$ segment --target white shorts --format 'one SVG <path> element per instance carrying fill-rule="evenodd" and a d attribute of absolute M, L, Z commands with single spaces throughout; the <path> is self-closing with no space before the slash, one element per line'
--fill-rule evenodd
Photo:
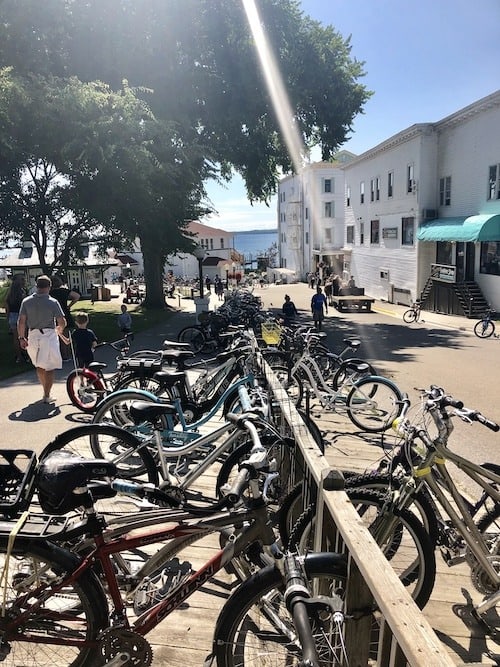
<path fill-rule="evenodd" d="M 28 344 L 27 351 L 34 366 L 49 371 L 62 368 L 62 360 L 59 343 L 59 337 L 54 329 L 44 329 L 42 333 L 39 329 L 34 329 L 29 331 L 28 340 Z"/>

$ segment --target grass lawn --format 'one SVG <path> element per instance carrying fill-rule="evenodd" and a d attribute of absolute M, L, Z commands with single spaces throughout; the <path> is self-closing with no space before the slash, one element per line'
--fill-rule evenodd
<path fill-rule="evenodd" d="M 92 304 L 90 300 L 80 300 L 72 309 L 73 315 L 80 311 L 89 314 L 89 326 L 95 333 L 100 342 L 106 341 L 111 342 L 122 337 L 117 325 L 117 317 L 120 312 L 121 299 L 113 299 L 107 302 L 101 301 Z M 14 357 L 12 338 L 9 334 L 5 312 L 1 311 L 0 316 L 0 345 L 3 352 L 0 357 L 0 380 L 9 378 L 26 370 L 26 364 L 15 364 Z M 134 332 L 140 332 L 167 321 L 175 312 L 168 310 L 144 310 L 140 305 L 128 304 L 128 310 L 132 317 Z"/>

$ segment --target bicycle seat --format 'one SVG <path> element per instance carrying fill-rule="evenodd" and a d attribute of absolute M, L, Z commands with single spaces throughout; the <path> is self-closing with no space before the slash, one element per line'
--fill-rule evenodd
<path fill-rule="evenodd" d="M 161 353 L 162 359 L 166 360 L 170 362 L 181 362 L 187 359 L 195 357 L 195 354 L 190 350 L 186 350 L 175 349 L 171 350 L 162 350 Z"/>
<path fill-rule="evenodd" d="M 49 514 L 59 515 L 64 514 L 82 505 L 83 495 L 80 489 L 87 486 L 93 481 L 98 482 L 117 475 L 117 468 L 115 464 L 104 459 L 86 459 L 62 450 L 51 454 L 41 462 L 37 475 L 37 482 L 39 502 L 43 511 Z"/>
<path fill-rule="evenodd" d="M 344 344 L 351 347 L 358 347 L 361 345 L 361 341 L 359 339 L 355 339 L 345 338 L 343 341 Z"/>
<path fill-rule="evenodd" d="M 360 363 L 354 361 L 348 360 L 346 362 L 346 368 L 349 370 L 355 371 L 361 373 L 365 373 L 369 371 L 369 366 L 368 364 L 364 362 Z"/>
<path fill-rule="evenodd" d="M 102 362 L 98 362 L 94 361 L 95 362 L 91 362 L 88 366 L 88 369 L 94 371 L 94 372 L 102 370 L 107 367 L 107 364 Z"/>
<path fill-rule="evenodd" d="M 190 350 L 190 344 L 188 343 L 176 341 L 165 339 L 163 342 L 163 348 L 167 348 L 167 350 L 175 349 L 184 350 Z"/>
<path fill-rule="evenodd" d="M 170 415 L 177 414 L 177 410 L 174 405 L 165 403 L 156 403 L 145 401 L 133 401 L 129 408 L 129 414 L 135 424 L 139 424 L 145 421 L 153 422 L 161 416 L 169 414 Z"/>

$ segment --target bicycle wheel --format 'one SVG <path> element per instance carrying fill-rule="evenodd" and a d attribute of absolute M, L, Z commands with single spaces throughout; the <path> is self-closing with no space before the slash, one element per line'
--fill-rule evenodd
<path fill-rule="evenodd" d="M 239 586 L 224 606 L 218 618 L 214 634 L 213 651 L 219 667 L 239 667 L 260 665 L 293 667 L 303 664 L 301 650 L 291 616 L 287 610 L 284 598 L 284 586 L 280 572 L 271 566 L 260 570 Z M 343 638 L 344 626 L 335 624 L 332 613 L 320 614 L 310 611 L 309 619 L 321 666 L 336 667 L 346 663 Z M 345 559 L 337 554 L 309 554 L 305 560 L 305 569 L 312 594 L 332 595 L 346 576 Z"/>
<path fill-rule="evenodd" d="M 284 366 L 276 366 L 272 369 L 276 378 L 285 390 L 296 407 L 299 407 L 302 401 L 304 390 L 302 381 L 296 374 L 292 375 L 289 372 L 288 368 Z"/>
<path fill-rule="evenodd" d="M 394 570 L 418 606 L 422 609 L 429 599 L 433 589 L 436 573 L 436 563 L 434 549 L 428 534 L 416 515 L 408 510 L 400 510 L 397 516 L 386 509 L 384 496 L 372 489 L 364 489 L 352 488 L 345 491 L 355 507 L 364 524 L 370 531 Z M 310 505 L 303 513 L 292 530 L 289 540 L 289 549 L 305 553 L 312 548 L 315 528 L 315 505 Z"/>
<path fill-rule="evenodd" d="M 149 435 L 152 433 L 151 427 L 147 425 L 136 426 L 130 416 L 129 408 L 131 403 L 135 401 L 149 401 L 158 402 L 159 400 L 153 393 L 140 390 L 131 390 L 121 390 L 110 394 L 100 402 L 96 409 L 93 419 L 93 423 L 102 423 L 111 424 L 134 431 Z"/>
<path fill-rule="evenodd" d="M 106 597 L 95 575 L 90 571 L 85 572 L 75 581 L 66 584 L 58 591 L 51 590 L 51 586 L 76 568 L 79 558 L 49 542 L 18 536 L 14 542 L 12 557 L 7 556 L 9 536 L 0 536 L 0 569 L 3 573 L 2 592 L 4 596 L 5 614 L 2 619 L 2 650 L 11 649 L 5 659 L 4 665 L 31 667 L 84 667 L 101 664 L 95 643 L 99 634 L 108 624 L 108 609 Z"/>
<path fill-rule="evenodd" d="M 202 350 L 206 343 L 206 339 L 204 334 L 201 329 L 195 326 L 189 326 L 182 329 L 179 333 L 177 338 L 178 342 L 187 343 L 190 345 L 192 351 L 196 354 Z"/>
<path fill-rule="evenodd" d="M 394 420 L 398 417 L 402 410 L 402 394 L 397 386 L 389 379 L 378 376 L 367 376 L 357 381 L 348 396 L 346 402 L 347 414 L 351 421 L 361 430 L 371 432 L 382 432 L 390 428 Z"/>
<path fill-rule="evenodd" d="M 116 463 L 120 478 L 132 479 L 157 485 L 159 480 L 158 472 L 154 458 L 147 448 L 131 433 L 114 425 L 98 424 L 87 424 L 70 429 L 60 434 L 46 446 L 40 455 L 40 461 L 56 450 L 63 449 L 83 458 L 103 458 Z"/>
<path fill-rule="evenodd" d="M 72 404 L 80 410 L 86 413 L 93 413 L 98 403 L 107 392 L 102 380 L 92 372 L 85 369 L 76 369 L 70 372 L 66 380 L 66 387 L 69 398 Z"/>
<path fill-rule="evenodd" d="M 475 324 L 474 329 L 474 333 L 477 337 L 482 338 L 486 338 L 490 337 L 494 334 L 495 330 L 495 326 L 492 320 L 480 320 Z"/>
<path fill-rule="evenodd" d="M 403 318 L 404 322 L 409 324 L 415 322 L 417 319 L 417 311 L 414 309 L 409 309 L 403 313 Z"/>
<path fill-rule="evenodd" d="M 500 505 L 496 504 L 488 513 L 482 516 L 477 525 L 486 543 L 490 556 L 490 562 L 495 568 L 498 574 L 499 570 L 498 564 L 499 560 L 500 514 Z M 471 578 L 475 588 L 486 597 L 495 594 L 498 590 L 495 582 L 492 581 L 469 548 L 466 550 L 466 559 L 471 569 Z M 497 638 L 500 631 L 500 605 L 498 604 L 480 614 L 475 612 L 476 617 L 485 628 L 488 633 Z"/>
<path fill-rule="evenodd" d="M 171 397 L 170 393 L 161 381 L 151 376 L 129 374 L 118 381 L 114 389 L 117 391 L 123 389 L 137 390 L 136 389 L 147 391 L 157 396 L 162 396 L 163 398 L 170 399 Z"/>

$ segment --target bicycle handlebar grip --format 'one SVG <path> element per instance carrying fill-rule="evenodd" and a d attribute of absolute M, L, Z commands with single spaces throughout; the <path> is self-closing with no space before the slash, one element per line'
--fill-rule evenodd
<path fill-rule="evenodd" d="M 240 500 L 243 490 L 246 488 L 251 477 L 251 471 L 245 467 L 240 470 L 235 480 L 226 496 L 227 499 L 230 504 L 234 505 Z"/>
<path fill-rule="evenodd" d="M 462 409 L 464 406 L 463 402 L 459 400 L 457 400 L 450 396 L 446 395 L 443 395 L 439 402 L 441 407 L 453 407 L 458 409 Z"/>
<path fill-rule="evenodd" d="M 500 425 L 495 422 L 484 417 L 481 413 L 477 413 L 474 418 L 475 421 L 477 421 L 491 430 L 497 433 L 500 429 Z"/>

